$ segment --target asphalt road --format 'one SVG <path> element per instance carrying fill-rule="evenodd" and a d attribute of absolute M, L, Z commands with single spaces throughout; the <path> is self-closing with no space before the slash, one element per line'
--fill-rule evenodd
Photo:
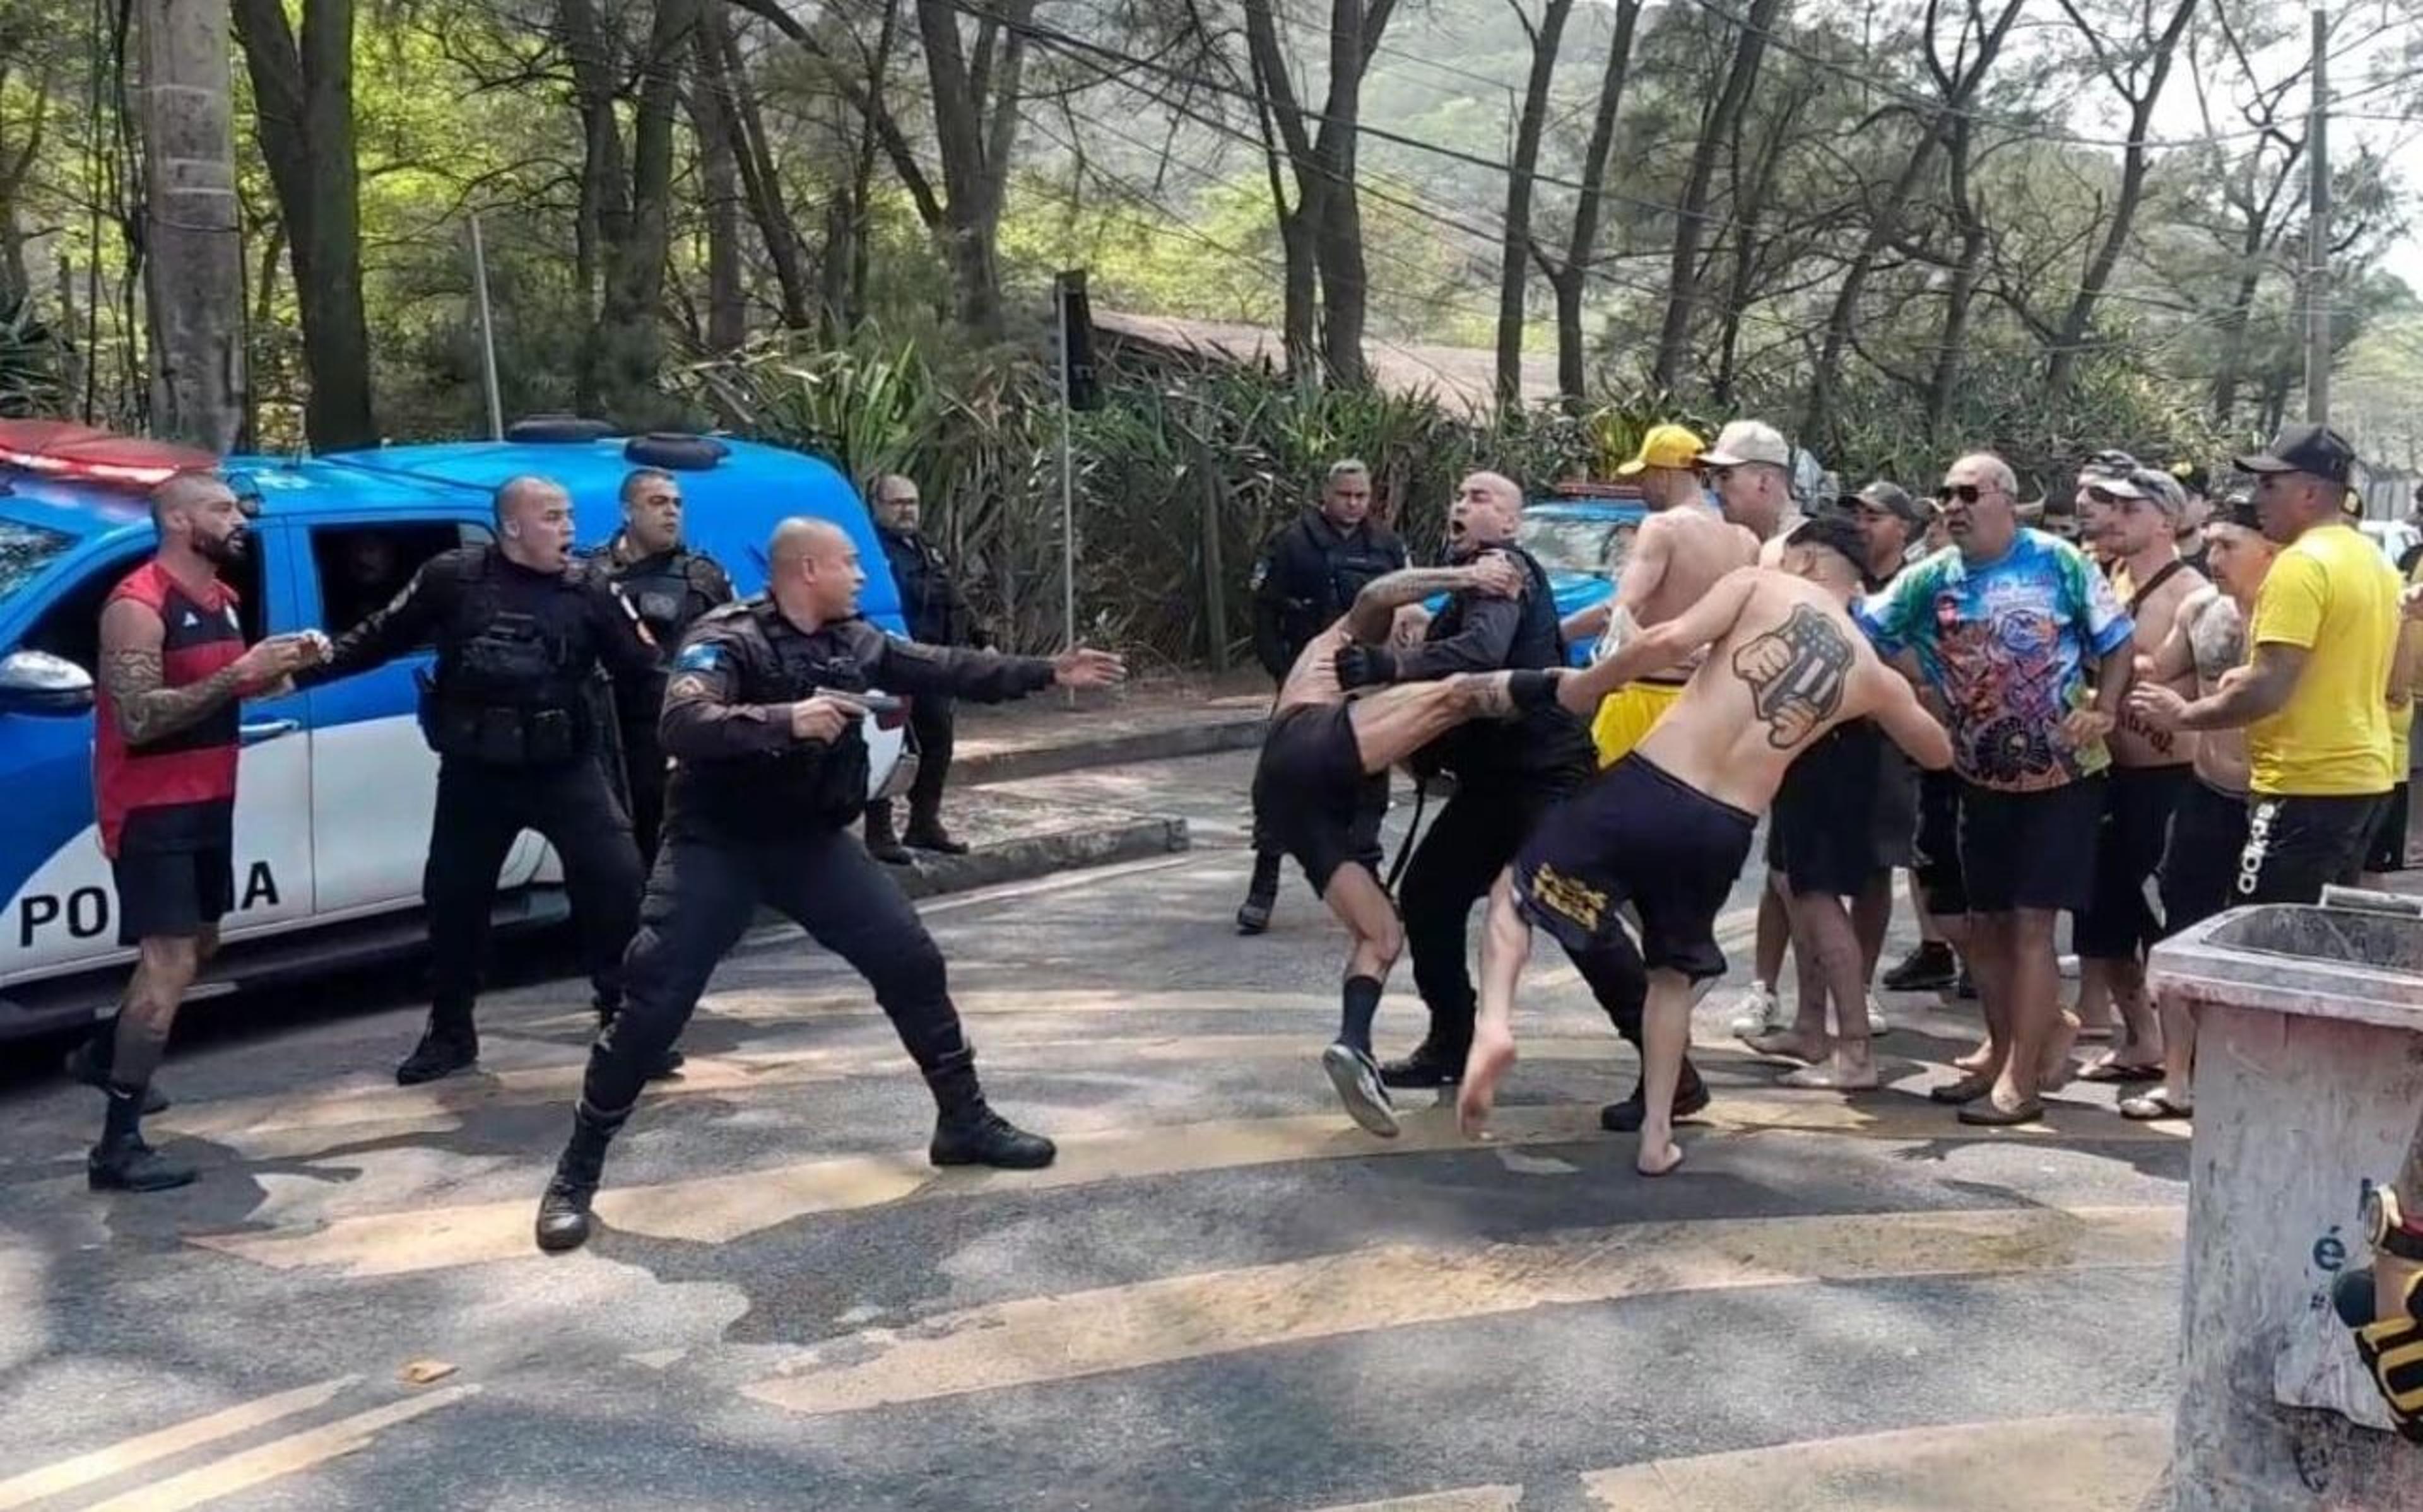
<path fill-rule="evenodd" d="M 650 1100 L 613 1151 L 602 1236 L 577 1256 L 538 1256 L 528 1225 L 564 1130 L 585 1042 L 584 989 L 542 979 L 485 1001 L 483 1072 L 416 1090 L 390 1081 L 419 1016 L 408 977 L 349 978 L 268 1002 L 215 1002 L 163 1074 L 179 1105 L 150 1131 L 205 1167 L 184 1192 L 99 1199 L 81 1178 L 99 1098 L 22 1071 L 0 1095 L 0 1508 L 1934 1508 L 2008 1506 L 2014 1464 L 2036 1476 L 2027 1504 L 2131 1512 L 2153 1504 L 2167 1445 L 2186 1140 L 2116 1119 L 2108 1091 L 2073 1086 L 2042 1131 L 1970 1131 L 1920 1095 L 1965 1041 L 1966 1016 L 1897 998 L 1885 1092 L 1851 1099 L 1776 1089 L 1772 1070 L 1723 1047 L 1724 992 L 1703 1003 L 1698 1033 L 1719 1097 L 1672 1179 L 1634 1176 L 1631 1141 L 1596 1131 L 1595 1107 L 1631 1085 L 1631 1061 L 1552 949 L 1535 958 L 1497 1138 L 1466 1143 L 1445 1108 L 1418 1108 L 1392 1144 L 1352 1128 L 1315 1063 L 1334 1022 L 1340 937 L 1293 880 L 1271 936 L 1240 941 L 1228 925 L 1244 874 L 1242 753 L 1037 780 L 1018 792 L 1188 815 L 1194 853 L 927 904 L 996 1104 L 1064 1142 L 1048 1173 L 932 1173 L 922 1161 L 931 1105 L 862 985 L 795 937 L 759 936 L 726 964 L 687 1039 L 691 1073 Z M 1402 976 L 1381 1015 L 1384 1049 L 1411 1044 L 1422 1016 Z M 1748 964 L 1752 893 L 1745 885 L 1724 922 L 1738 978 Z"/>

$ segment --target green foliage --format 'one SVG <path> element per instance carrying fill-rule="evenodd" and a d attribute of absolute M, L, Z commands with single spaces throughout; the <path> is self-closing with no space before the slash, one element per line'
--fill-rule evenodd
<path fill-rule="evenodd" d="M 59 384 L 58 341 L 39 318 L 30 300 L 0 301 L 0 417 L 22 417 L 56 413 L 62 398 Z"/>

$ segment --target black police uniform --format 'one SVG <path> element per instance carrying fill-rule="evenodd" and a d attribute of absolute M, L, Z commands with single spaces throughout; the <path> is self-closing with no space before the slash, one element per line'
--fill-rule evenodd
<path fill-rule="evenodd" d="M 601 1013 L 610 1016 L 620 1006 L 620 957 L 635 927 L 641 874 L 626 812 L 610 786 L 601 760 L 601 669 L 625 679 L 653 675 L 658 659 L 630 605 L 587 562 L 550 575 L 517 565 L 491 544 L 445 552 L 424 563 L 396 599 L 336 640 L 331 658 L 298 680 L 314 684 L 372 668 L 436 640 L 436 679 L 423 686 L 423 731 L 440 761 L 431 846 L 422 882 L 432 947 L 432 1008 L 427 1033 L 397 1073 L 404 1085 L 432 1079 L 475 1063 L 479 1051 L 472 1010 L 499 871 L 516 837 L 534 829 L 555 848 L 562 868 Z"/>
<path fill-rule="evenodd" d="M 1252 573 L 1256 656 L 1274 679 L 1282 683 L 1306 644 L 1351 607 L 1361 590 L 1373 580 L 1409 565 L 1405 546 L 1392 532 L 1368 517 L 1350 530 L 1341 530 L 1317 509 L 1310 509 L 1275 535 Z M 1238 918 L 1240 928 L 1254 934 L 1264 928 L 1278 888 L 1282 855 L 1256 820 L 1254 838 L 1255 862 L 1247 900 Z M 1355 835 L 1362 858 L 1377 874 L 1381 855 L 1378 835 L 1386 810 L 1386 785 L 1374 785 L 1377 802 L 1358 811 Z"/>
<path fill-rule="evenodd" d="M 988 1108 L 947 985 L 943 957 L 899 887 L 847 831 L 864 809 L 871 764 L 862 729 L 854 723 L 830 744 L 795 738 L 788 706 L 819 691 L 954 695 L 990 702 L 1023 697 L 1054 682 L 1052 661 L 912 643 L 885 634 L 856 616 L 804 632 L 764 597 L 717 608 L 694 625 L 674 662 L 658 733 L 673 761 L 665 843 L 649 883 L 624 969 L 629 1004 L 593 1047 L 571 1140 L 539 1213 L 539 1244 L 551 1250 L 582 1243 L 606 1146 L 634 1105 L 650 1067 L 679 1034 L 719 960 L 741 936 L 761 902 L 781 911 L 864 976 L 931 1089 L 941 1111 L 929 1155 L 936 1164 L 1048 1165 L 1055 1153 L 1050 1142 L 1016 1129 Z"/>
<path fill-rule="evenodd" d="M 666 763 L 656 733 L 666 681 L 663 669 L 691 623 L 706 611 L 735 599 L 730 577 L 711 556 L 682 545 L 626 563 L 616 556 L 626 540 L 620 533 L 591 559 L 622 592 L 654 638 L 661 658 L 658 669 L 645 677 L 616 680 L 615 694 L 618 731 L 634 836 L 644 867 L 652 864 L 657 850 L 662 822 Z"/>
<path fill-rule="evenodd" d="M 1411 1057 L 1382 1068 L 1391 1086 L 1437 1086 L 1459 1081 L 1472 1033 L 1477 1000 L 1467 968 L 1467 924 L 1473 906 L 1485 896 L 1544 812 L 1580 785 L 1593 767 L 1589 732 L 1576 717 L 1552 701 L 1511 722 L 1476 721 L 1446 733 L 1417 756 L 1417 771 L 1446 770 L 1455 779 L 1453 792 L 1417 845 L 1407 866 L 1400 903 L 1416 984 L 1431 1015 L 1429 1032 Z M 1354 648 L 1358 682 L 1418 682 L 1463 672 L 1562 668 L 1566 655 L 1554 594 L 1544 567 L 1519 546 L 1493 544 L 1519 566 L 1527 580 L 1519 596 L 1506 599 L 1469 591 L 1454 594 L 1429 626 L 1422 645 L 1399 653 Z"/>
<path fill-rule="evenodd" d="M 984 647 L 990 642 L 938 549 L 922 533 L 895 531 L 879 524 L 876 531 L 899 591 L 901 611 L 911 640 L 944 647 Z M 949 839 L 940 824 L 940 806 L 954 749 L 953 701 L 946 693 L 911 698 L 909 717 L 920 762 L 909 793 L 909 818 L 906 838 L 910 844 L 956 853 L 965 848 Z M 884 799 L 867 806 L 868 846 L 881 852 L 895 848 L 891 803 Z"/>

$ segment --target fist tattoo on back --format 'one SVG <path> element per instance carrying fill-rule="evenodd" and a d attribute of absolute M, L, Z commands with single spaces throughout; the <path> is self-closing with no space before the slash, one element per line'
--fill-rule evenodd
<path fill-rule="evenodd" d="M 1841 706 L 1846 676 L 1855 660 L 1855 650 L 1838 623 L 1816 608 L 1805 604 L 1797 606 L 1783 623 L 1738 647 L 1732 659 L 1732 669 L 1750 688 L 1755 714 L 1766 723 L 1771 747 L 1785 751 L 1803 742 Z"/>

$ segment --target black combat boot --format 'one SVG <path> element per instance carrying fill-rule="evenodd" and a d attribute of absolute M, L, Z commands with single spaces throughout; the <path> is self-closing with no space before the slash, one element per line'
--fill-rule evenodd
<path fill-rule="evenodd" d="M 182 1187 L 195 1181 L 198 1173 L 191 1167 L 174 1164 L 158 1156 L 142 1139 L 139 1128 L 145 1089 L 111 1083 L 105 1089 L 108 1101 L 103 1138 L 87 1154 L 88 1189 L 97 1191 L 151 1192 Z"/>
<path fill-rule="evenodd" d="M 1383 1085 L 1397 1090 L 1427 1090 L 1459 1085 L 1468 1053 L 1468 1044 L 1440 1041 L 1429 1035 L 1405 1058 L 1383 1063 L 1379 1073 Z"/>
<path fill-rule="evenodd" d="M 686 1055 L 679 1048 L 669 1047 L 654 1065 L 645 1072 L 646 1080 L 659 1080 L 676 1078 L 686 1063 Z M 593 1007 L 598 1016 L 601 1039 L 612 1027 L 620 1014 L 620 1004 L 610 1004 L 601 1000 L 593 1000 Z"/>
<path fill-rule="evenodd" d="M 1282 858 L 1277 852 L 1257 852 L 1246 898 L 1235 916 L 1238 934 L 1248 936 L 1258 935 L 1267 931 L 1275 906 L 1280 879 Z"/>
<path fill-rule="evenodd" d="M 71 1079 L 82 1084 L 107 1093 L 114 1059 L 118 1016 L 98 1022 L 90 1038 L 69 1053 L 64 1067 Z M 158 1114 L 172 1106 L 170 1100 L 154 1086 L 147 1084 L 141 1112 L 147 1116 Z"/>
<path fill-rule="evenodd" d="M 1682 1067 L 1672 1105 L 1671 1117 L 1677 1121 L 1693 1116 L 1706 1109 L 1712 1100 L 1709 1089 L 1687 1058 Z M 1624 1100 L 1603 1106 L 1600 1116 L 1601 1126 L 1611 1132 L 1637 1132 L 1644 1122 L 1645 1110 L 1644 1088 L 1639 1081 Z"/>
<path fill-rule="evenodd" d="M 879 861 L 895 865 L 910 865 L 915 859 L 900 842 L 895 830 L 892 805 L 887 799 L 869 803 L 865 815 L 865 843 L 869 854 Z"/>
<path fill-rule="evenodd" d="M 928 1158 L 935 1166 L 983 1165 L 1009 1169 L 1037 1169 L 1051 1165 L 1057 1154 L 1051 1140 L 1019 1129 L 990 1108 L 978 1083 L 972 1050 L 963 1048 L 948 1054 L 926 1077 L 941 1110 Z"/>
<path fill-rule="evenodd" d="M 943 855 L 958 856 L 969 854 L 970 846 L 950 835 L 942 828 L 938 813 L 912 813 L 908 827 L 903 837 L 906 845 Z"/>
<path fill-rule="evenodd" d="M 591 1205 L 601 1179 L 603 1162 L 610 1142 L 629 1115 L 629 1109 L 610 1116 L 597 1114 L 583 1102 L 576 1107 L 573 1132 L 540 1204 L 535 1228 L 536 1246 L 546 1252 L 560 1252 L 582 1247 L 590 1236 L 592 1225 Z"/>
<path fill-rule="evenodd" d="M 396 1079 L 399 1085 L 409 1086 L 435 1080 L 477 1064 L 480 1047 L 476 1032 L 467 1020 L 458 1022 L 442 1020 L 434 1013 L 422 1036 L 413 1052 L 397 1067 Z"/>

